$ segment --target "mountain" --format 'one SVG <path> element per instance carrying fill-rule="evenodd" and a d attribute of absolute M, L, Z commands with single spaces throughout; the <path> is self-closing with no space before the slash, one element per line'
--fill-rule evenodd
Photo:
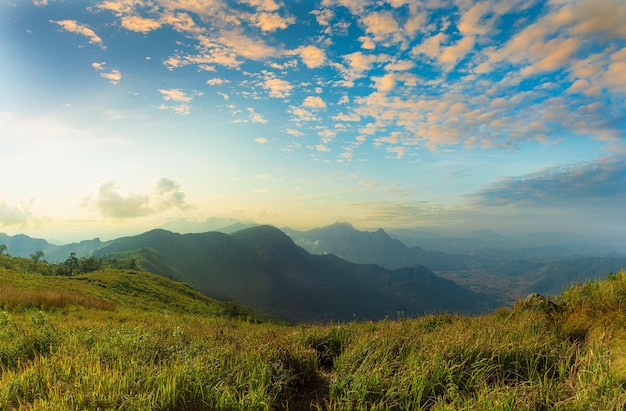
<path fill-rule="evenodd" d="M 170 222 L 163 225 L 160 228 L 170 231 L 180 233 L 199 233 L 213 231 L 217 231 L 230 234 L 240 230 L 258 225 L 256 223 L 248 221 L 243 222 L 239 220 L 231 218 L 225 218 L 211 217 L 202 222 L 192 221 L 184 219 Z"/>
<path fill-rule="evenodd" d="M 436 250 L 454 254 L 472 255 L 487 258 L 503 260 L 526 259 L 549 259 L 564 258 L 574 255 L 588 257 L 604 255 L 616 252 L 622 253 L 626 250 L 618 247 L 622 245 L 609 239 L 585 238 L 569 233 L 541 232 L 529 233 L 520 233 L 513 235 L 505 235 L 489 230 L 478 230 L 453 234 L 432 229 L 428 230 L 407 228 L 396 228 L 388 231 L 391 236 L 400 240 L 408 246 L 419 246 L 431 250 Z"/>
<path fill-rule="evenodd" d="M 170 271 L 167 275 L 176 280 L 183 281 L 210 297 L 221 299 L 234 299 L 241 304 L 253 307 L 293 322 L 334 320 L 343 321 L 354 318 L 381 319 L 402 312 L 409 316 L 435 312 L 481 312 L 495 307 L 497 303 L 494 299 L 474 293 L 435 275 L 423 266 L 392 270 L 371 264 L 353 264 L 334 255 L 312 255 L 294 243 L 291 238 L 277 228 L 269 226 L 257 226 L 228 235 L 216 232 L 193 234 L 178 234 L 159 229 L 136 236 L 117 239 L 97 250 L 94 255 L 104 257 L 139 249 L 151 249 L 160 255 Z"/>
<path fill-rule="evenodd" d="M 56 247 L 45 240 L 33 238 L 26 235 L 21 234 L 10 236 L 4 233 L 0 233 L 0 245 L 4 245 L 7 246 L 7 253 L 14 256 L 22 257 L 26 257 L 38 250 L 44 252 L 49 249 Z"/>
<path fill-rule="evenodd" d="M 618 257 L 590 257 L 555 261 L 544 264 L 534 273 L 537 279 L 535 288 L 537 292 L 554 295 L 559 294 L 569 286 L 576 283 L 583 283 L 588 280 L 594 280 L 600 278 L 604 278 L 609 272 L 618 272 L 626 267 L 626 256 Z"/>
<path fill-rule="evenodd" d="M 308 231 L 284 230 L 297 244 L 313 254 L 323 254 L 330 253 L 352 262 L 364 264 L 376 264 L 389 269 L 395 269 L 412 266 L 418 264 L 426 266 L 435 271 L 444 271 L 467 270 L 472 262 L 472 257 L 463 255 L 456 255 L 438 251 L 427 251 L 420 247 L 408 247 L 399 240 L 391 238 L 382 228 L 372 232 L 356 230 L 350 223 L 336 223 L 329 226 L 313 229 Z"/>
<path fill-rule="evenodd" d="M 13 256 L 18 257 L 29 258 L 31 254 L 40 251 L 44 252 L 44 260 L 54 263 L 65 261 L 71 253 L 75 253 L 79 257 L 89 256 L 104 244 L 100 239 L 85 240 L 80 242 L 62 245 L 51 244 L 47 240 L 34 238 L 21 234 L 10 236 L 4 233 L 0 233 L 0 244 L 7 245 L 7 253 Z"/>

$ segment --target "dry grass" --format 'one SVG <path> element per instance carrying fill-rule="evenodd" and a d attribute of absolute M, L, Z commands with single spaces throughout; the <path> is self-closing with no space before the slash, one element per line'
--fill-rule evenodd
<path fill-rule="evenodd" d="M 73 291 L 58 290 L 41 288 L 33 289 L 28 289 L 18 288 L 9 283 L 5 283 L 0 286 L 0 304 L 4 309 L 17 308 L 32 308 L 49 309 L 58 308 L 70 305 L 75 305 L 84 307 L 110 311 L 115 310 L 117 305 L 112 301 L 83 294 Z"/>

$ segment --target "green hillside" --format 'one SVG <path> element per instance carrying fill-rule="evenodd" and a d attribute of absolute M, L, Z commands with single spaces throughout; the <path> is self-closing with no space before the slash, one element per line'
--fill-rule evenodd
<path fill-rule="evenodd" d="M 246 309 L 213 301 L 176 282 L 144 272 L 111 270 L 73 277 L 42 276 L 28 260 L 0 257 L 0 409 L 66 410 L 70 409 L 101 410 L 282 410 L 351 410 L 355 409 L 474 410 L 617 410 L 626 408 L 626 272 L 609 275 L 607 279 L 571 287 L 553 303 L 539 297 L 481 316 L 442 315 L 357 322 L 294 326 L 252 321 Z"/>
<path fill-rule="evenodd" d="M 40 262 L 36 264 L 26 259 L 4 256 L 0 256 L 0 304 L 4 309 L 25 310 L 35 309 L 68 311 L 80 308 L 91 308 L 111 312 L 129 312 L 145 311 L 154 314 L 160 313 L 177 314 L 192 314 L 246 318 L 253 319 L 256 313 L 249 309 L 232 303 L 216 301 L 194 290 L 184 283 L 176 282 L 151 273 L 132 270 L 120 270 L 110 269 L 81 275 L 69 276 L 47 275 L 54 271 L 49 264 Z"/>

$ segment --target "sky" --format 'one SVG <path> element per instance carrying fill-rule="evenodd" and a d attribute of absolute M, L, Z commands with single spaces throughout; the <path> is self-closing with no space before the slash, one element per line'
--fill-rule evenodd
<path fill-rule="evenodd" d="M 202 222 L 214 216 L 304 230 L 346 220 L 361 229 L 431 227 L 465 230 L 486 228 L 501 232 L 558 231 L 626 239 L 626 4 L 623 0 L 422 0 L 31 0 L 0 0 L 0 232 L 69 241 L 137 234 L 175 220 Z"/>

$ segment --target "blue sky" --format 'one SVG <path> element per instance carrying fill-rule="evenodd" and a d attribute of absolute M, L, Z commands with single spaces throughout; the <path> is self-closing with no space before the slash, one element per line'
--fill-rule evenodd
<path fill-rule="evenodd" d="M 210 217 L 232 218 L 304 229 L 346 220 L 363 229 L 402 227 L 490 228 L 499 231 L 562 231 L 623 235 L 626 219 L 626 3 L 621 0 L 542 1 L 278 0 L 172 0 L 32 1 L 0 0 L 0 208 L 0 231 L 70 240 L 138 233 L 174 220 L 203 221 Z"/>

